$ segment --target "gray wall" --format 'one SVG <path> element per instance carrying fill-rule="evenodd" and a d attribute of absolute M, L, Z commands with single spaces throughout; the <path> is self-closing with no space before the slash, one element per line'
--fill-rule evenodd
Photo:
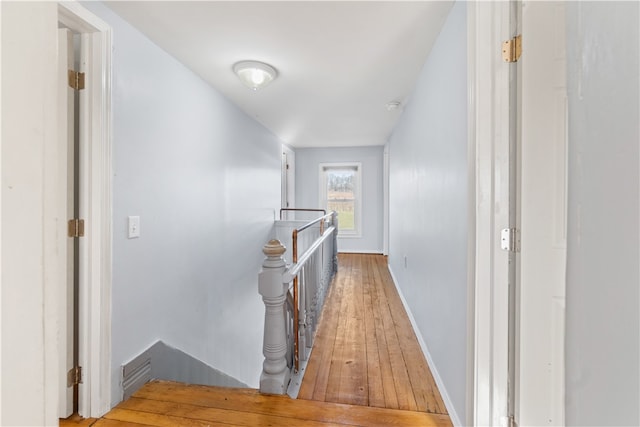
<path fill-rule="evenodd" d="M 113 27 L 113 162 L 114 170 L 113 241 L 112 402 L 120 400 L 120 366 L 159 340 L 250 386 L 257 386 L 262 366 L 262 342 L 264 307 L 257 290 L 257 277 L 263 257 L 261 248 L 271 235 L 275 211 L 280 205 L 280 141 L 177 61 L 100 3 L 86 2 L 85 6 Z M 127 215 L 139 215 L 141 219 L 141 238 L 129 240 L 126 236 Z"/>
<path fill-rule="evenodd" d="M 185 353 L 168 345 L 161 341 L 157 341 L 149 348 L 131 360 L 123 366 L 123 378 L 124 400 L 128 399 L 145 384 L 152 380 L 163 380 L 176 381 L 190 384 L 211 385 L 222 387 L 247 387 L 247 385 L 232 378 Z"/>
<path fill-rule="evenodd" d="M 459 420 L 466 420 L 467 294 L 467 225 L 469 213 L 467 179 L 467 88 L 466 3 L 458 2 L 454 6 L 425 64 L 412 97 L 389 141 L 390 175 L 390 267 L 407 301 L 434 363 L 433 367 L 442 380 Z"/>
<path fill-rule="evenodd" d="M 338 248 L 340 252 L 369 252 L 382 253 L 383 247 L 383 195 L 382 191 L 383 175 L 383 146 L 370 146 L 368 147 L 330 148 L 312 148 L 296 149 L 296 207 L 303 208 L 314 208 L 319 207 L 320 171 L 320 163 L 344 162 L 358 162 L 362 163 L 362 233 L 361 238 L 338 238 Z"/>
<path fill-rule="evenodd" d="M 566 425 L 640 425 L 639 355 L 639 139 L 639 30 L 640 11 L 638 2 L 569 2 L 567 6 L 567 30 L 569 117 L 569 184 L 566 325 Z"/>

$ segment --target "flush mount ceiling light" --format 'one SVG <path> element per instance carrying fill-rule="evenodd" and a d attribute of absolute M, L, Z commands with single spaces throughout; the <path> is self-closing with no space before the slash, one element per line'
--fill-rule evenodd
<path fill-rule="evenodd" d="M 391 101 L 386 104 L 386 108 L 388 111 L 392 111 L 396 110 L 400 107 L 401 103 L 398 101 Z"/>
<path fill-rule="evenodd" d="M 237 63 L 233 66 L 233 70 L 238 76 L 244 85 L 255 91 L 266 86 L 277 77 L 277 71 L 271 65 L 256 61 L 242 61 Z"/>

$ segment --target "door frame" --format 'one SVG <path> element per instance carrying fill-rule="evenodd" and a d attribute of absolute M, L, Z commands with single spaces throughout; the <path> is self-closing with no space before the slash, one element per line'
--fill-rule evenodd
<path fill-rule="evenodd" d="M 295 151 L 287 145 L 282 144 L 281 151 L 281 208 L 295 208 Z M 286 168 L 288 164 L 290 168 Z"/>
<path fill-rule="evenodd" d="M 58 21 L 77 33 L 81 34 L 83 54 L 86 59 L 86 89 L 81 92 L 80 129 L 87 137 L 81 141 L 80 154 L 80 215 L 85 221 L 85 237 L 80 239 L 79 362 L 83 370 L 83 379 L 79 389 L 79 415 L 86 417 L 100 417 L 111 409 L 111 301 L 112 267 L 112 170 L 111 137 L 112 127 L 111 104 L 112 29 L 107 24 L 76 2 L 58 2 Z M 57 358 L 59 354 L 50 354 L 49 358 Z"/>
<path fill-rule="evenodd" d="M 389 255 L 390 233 L 389 227 L 390 215 L 389 209 L 390 205 L 389 198 L 389 180 L 390 170 L 389 143 L 386 143 L 383 148 L 383 224 L 383 255 L 387 256 Z"/>
<path fill-rule="evenodd" d="M 509 227 L 509 205 L 510 201 L 509 182 L 510 162 L 509 65 L 501 59 L 502 42 L 512 37 L 511 2 L 468 2 L 468 13 L 469 155 L 469 264 L 469 313 L 473 313 L 468 322 L 467 397 L 467 425 L 508 425 L 509 385 L 509 253 L 500 249 L 500 230 Z"/>

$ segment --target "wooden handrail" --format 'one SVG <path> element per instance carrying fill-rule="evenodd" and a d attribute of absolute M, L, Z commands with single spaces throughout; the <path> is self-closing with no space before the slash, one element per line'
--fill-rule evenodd
<path fill-rule="evenodd" d="M 287 270 L 283 275 L 283 283 L 288 283 L 295 279 L 295 276 L 299 273 L 301 269 L 317 248 L 319 246 L 328 238 L 335 229 L 335 226 L 332 226 L 327 229 L 323 235 L 318 238 L 299 258 L 298 262 L 290 266 Z"/>
<path fill-rule="evenodd" d="M 280 220 L 282 220 L 282 215 L 283 211 L 287 211 L 312 212 L 324 212 L 322 213 L 326 215 L 326 210 L 324 209 L 315 209 L 295 208 L 281 208 L 280 211 Z"/>
<path fill-rule="evenodd" d="M 293 230 L 292 235 L 292 246 L 293 244 L 292 252 L 293 264 L 297 263 L 298 256 L 297 251 L 297 239 L 298 233 L 303 231 L 309 228 L 319 222 L 321 222 L 320 228 L 321 230 L 321 236 L 323 233 L 323 226 L 324 220 L 330 217 L 333 218 L 334 211 L 330 212 L 330 213 L 316 219 L 298 228 Z"/>

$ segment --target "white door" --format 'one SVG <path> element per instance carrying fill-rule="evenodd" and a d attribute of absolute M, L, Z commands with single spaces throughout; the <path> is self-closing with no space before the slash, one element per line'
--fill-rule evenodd
<path fill-rule="evenodd" d="M 567 149 L 566 104 L 565 2 L 525 1 L 522 10 L 523 52 L 521 60 L 522 104 L 521 121 L 521 246 L 520 269 L 519 386 L 516 421 L 523 426 L 564 425 L 564 322 L 565 304 Z"/>
<path fill-rule="evenodd" d="M 74 409 L 74 399 L 73 386 L 68 383 L 68 374 L 74 367 L 74 239 L 68 237 L 64 224 L 65 219 L 73 219 L 74 209 L 74 153 L 75 149 L 74 138 L 74 90 L 69 86 L 68 70 L 74 70 L 74 58 L 73 35 L 69 29 L 58 29 L 58 97 L 59 153 L 58 164 L 59 178 L 63 188 L 66 183 L 66 200 L 60 200 L 59 216 L 62 220 L 59 226 L 60 236 L 58 247 L 67 249 L 60 252 L 59 264 L 60 302 L 60 308 L 61 318 L 59 340 L 59 368 L 60 372 L 59 393 L 59 418 L 66 418 L 72 414 Z"/>

